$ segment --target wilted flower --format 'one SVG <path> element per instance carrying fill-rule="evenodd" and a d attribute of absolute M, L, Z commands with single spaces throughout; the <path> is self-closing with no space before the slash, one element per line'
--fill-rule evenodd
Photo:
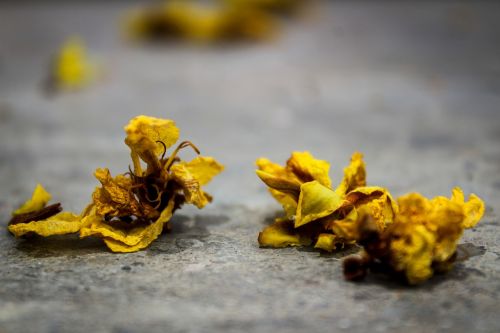
<path fill-rule="evenodd" d="M 267 247 L 277 247 L 309 245 L 314 243 L 314 247 L 329 251 L 333 251 L 338 244 L 351 243 L 357 240 L 356 225 L 358 213 L 366 210 L 376 216 L 377 226 L 381 230 L 392 223 L 393 217 L 397 210 L 397 206 L 387 190 L 381 187 L 367 187 L 365 166 L 360 153 L 353 154 L 350 165 L 344 169 L 344 178 L 335 190 L 331 186 L 331 181 L 329 175 L 329 162 L 315 159 L 309 152 L 294 152 L 284 167 L 263 158 L 258 159 L 256 163 L 258 167 L 257 174 L 269 188 L 270 193 L 277 201 L 281 203 L 285 211 L 285 217 L 277 219 L 274 224 L 264 229 L 259 235 L 259 245 Z"/>
<path fill-rule="evenodd" d="M 135 39 L 157 40 L 182 39 L 205 43 L 212 42 L 234 40 L 256 40 L 270 38 L 276 30 L 276 24 L 271 16 L 264 11 L 254 6 L 237 6 L 223 2 L 211 4 L 187 1 L 169 1 L 157 6 L 137 10 L 129 13 L 126 22 L 126 29 L 127 35 Z"/>
<path fill-rule="evenodd" d="M 73 90 L 81 88 L 87 85 L 95 79 L 97 71 L 95 64 L 89 60 L 84 42 L 79 37 L 72 37 L 64 43 L 54 58 L 48 83 L 49 88 L 57 90 Z"/>
<path fill-rule="evenodd" d="M 372 217 L 367 214 L 360 218 L 357 224 L 360 243 L 364 246 L 364 251 L 358 255 L 346 259 L 344 263 L 344 272 L 347 279 L 358 279 L 363 277 L 370 268 L 384 271 L 404 277 L 409 284 L 419 284 L 430 278 L 436 272 L 443 272 L 450 269 L 456 256 L 457 243 L 465 229 L 475 226 L 484 214 L 484 202 L 474 194 L 469 195 L 469 200 L 465 203 L 463 191 L 457 187 L 453 189 L 451 199 L 439 196 L 430 200 L 417 193 L 406 194 L 398 199 L 399 211 L 395 216 L 394 223 L 384 231 L 378 230 L 374 225 Z"/>
<path fill-rule="evenodd" d="M 190 146 L 198 153 L 198 149 L 189 141 L 181 142 L 170 156 L 166 156 L 167 149 L 178 141 L 179 131 L 173 121 L 144 116 L 137 116 L 125 128 L 127 135 L 125 143 L 130 147 L 134 170 L 112 177 L 108 169 L 96 169 L 95 176 L 102 185 L 96 188 L 92 196 L 92 203 L 79 215 L 54 215 L 47 220 L 31 219 L 29 230 L 43 236 L 79 232 L 81 237 L 95 236 L 102 238 L 108 247 L 115 252 L 134 252 L 146 247 L 159 236 L 169 221 L 174 211 L 187 202 L 201 208 L 212 200 L 211 196 L 202 190 L 202 186 L 223 170 L 223 166 L 211 157 L 199 156 L 189 162 L 183 162 L 177 155 L 181 149 Z M 43 208 L 51 196 L 37 188 L 31 201 L 26 203 L 19 211 L 24 212 Z M 72 228 L 58 229 L 62 218 L 69 218 L 73 224 Z M 22 235 L 17 224 L 11 224 L 8 229 L 17 236 Z M 50 225 L 49 232 L 45 226 Z"/>

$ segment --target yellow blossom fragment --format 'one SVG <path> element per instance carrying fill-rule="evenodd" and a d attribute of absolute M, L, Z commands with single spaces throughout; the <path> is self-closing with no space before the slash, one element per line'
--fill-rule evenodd
<path fill-rule="evenodd" d="M 202 208 L 211 201 L 211 197 L 201 190 L 201 186 L 206 184 L 216 175 L 223 170 L 223 166 L 212 158 L 203 157 L 199 157 L 189 162 L 182 162 L 172 166 L 171 171 L 172 179 L 176 180 L 183 188 L 184 193 L 187 203 L 191 203 L 195 205 L 199 208 Z"/>
<path fill-rule="evenodd" d="M 88 226 L 84 227 L 80 230 L 80 238 L 91 236 L 95 236 L 103 238 L 107 246 L 114 252 L 134 252 L 142 249 L 146 247 L 158 237 L 161 233 L 165 224 L 169 221 L 172 215 L 175 202 L 173 198 L 169 202 L 168 206 L 164 209 L 156 221 L 152 223 L 135 227 L 128 229 L 116 227 L 111 224 L 104 221 L 99 216 L 93 215 L 86 218 Z"/>
<path fill-rule="evenodd" d="M 179 0 L 169 1 L 155 7 L 139 9 L 129 14 L 126 21 L 126 34 L 133 39 L 149 39 L 153 40 L 166 39 L 184 39 L 201 43 L 224 41 L 239 39 L 244 40 L 257 40 L 269 38 L 276 29 L 276 24 L 270 15 L 265 12 L 253 7 L 243 6 L 229 6 L 223 3 L 207 4 Z"/>
<path fill-rule="evenodd" d="M 131 148 L 131 155 L 134 165 L 134 170 L 136 174 L 141 175 L 142 171 L 140 164 L 139 158 L 150 165 L 158 168 L 160 167 L 158 157 L 164 150 L 169 148 L 179 139 L 179 131 L 174 121 L 167 119 L 162 119 L 141 115 L 132 119 L 124 129 L 126 133 L 125 143 Z"/>
<path fill-rule="evenodd" d="M 8 226 L 8 230 L 18 238 L 27 234 L 37 234 L 44 237 L 55 235 L 60 235 L 78 232 L 81 226 L 81 220 L 80 216 L 69 212 L 61 212 L 62 206 L 58 203 L 47 206 L 48 201 L 51 199 L 51 195 L 38 183 L 32 194 L 32 198 L 24 203 L 20 208 L 13 212 L 13 216 Z"/>
<path fill-rule="evenodd" d="M 297 246 L 310 245 L 312 241 L 309 235 L 298 232 L 290 221 L 282 220 L 278 220 L 273 224 L 267 227 L 259 233 L 258 239 L 259 243 L 262 247 L 271 247 L 278 248 L 290 246 Z"/>
<path fill-rule="evenodd" d="M 313 181 L 302 184 L 300 194 L 295 222 L 295 226 L 296 228 L 316 220 L 330 215 L 340 207 L 343 199 L 332 190 L 322 185 L 317 181 Z"/>
<path fill-rule="evenodd" d="M 330 166 L 328 162 L 321 160 L 315 159 L 310 153 L 306 151 L 307 152 L 293 152 L 291 157 L 287 162 L 287 169 L 291 171 L 295 175 L 303 182 L 307 182 L 316 181 L 322 185 L 326 187 L 331 187 L 331 181 L 329 175 L 329 170 Z"/>
<path fill-rule="evenodd" d="M 313 248 L 317 248 L 325 251 L 330 252 L 334 251 L 336 248 L 336 242 L 337 236 L 333 234 L 329 233 L 321 233 L 323 234 L 319 234 L 318 238 Z"/>
<path fill-rule="evenodd" d="M 71 89 L 81 88 L 89 83 L 95 78 L 96 72 L 96 68 L 94 64 L 89 61 L 83 41 L 77 37 L 73 37 L 66 41 L 60 50 L 55 60 L 53 78 L 56 88 Z"/>
<path fill-rule="evenodd" d="M 358 187 L 366 186 L 366 175 L 365 164 L 363 160 L 363 156 L 360 152 L 356 152 L 352 155 L 350 165 L 344 168 L 344 176 L 341 183 L 336 190 L 339 195 L 344 195 L 350 191 L 355 189 Z"/>
<path fill-rule="evenodd" d="M 19 208 L 13 212 L 13 215 L 16 215 L 28 213 L 39 210 L 46 206 L 46 204 L 50 201 L 51 197 L 50 193 L 45 190 L 41 184 L 37 184 L 32 194 L 32 198 L 27 201 Z"/>
<path fill-rule="evenodd" d="M 17 237 L 20 237 L 26 234 L 34 233 L 44 237 L 74 233 L 78 232 L 82 225 L 81 217 L 70 212 L 62 212 L 43 220 L 32 221 L 28 223 L 22 223 L 10 225 L 8 226 L 8 230 Z"/>
<path fill-rule="evenodd" d="M 307 232 L 313 234 L 306 236 L 310 239 L 316 239 L 315 247 L 328 251 L 334 250 L 337 244 L 351 243 L 357 239 L 357 210 L 365 210 L 376 217 L 376 222 L 381 231 L 392 223 L 397 206 L 386 189 L 379 187 L 366 187 L 366 177 L 365 166 L 360 153 L 354 153 L 349 166 L 344 169 L 344 178 L 339 187 L 335 191 L 331 186 L 331 181 L 328 173 L 330 167 L 328 162 L 314 158 L 309 152 L 294 152 L 283 167 L 264 158 L 258 159 L 256 164 L 260 168 L 256 172 L 259 177 L 269 188 L 270 192 L 276 200 L 282 204 L 288 220 L 293 221 L 295 230 L 291 235 L 303 235 Z M 266 237 L 266 244 L 262 244 L 262 237 L 259 237 L 259 243 L 263 246 L 272 246 L 272 240 L 276 241 L 275 247 L 282 247 L 285 243 L 274 237 Z M 269 231 L 282 230 L 282 226 L 278 225 L 275 229 L 271 226 L 265 229 Z"/>
<path fill-rule="evenodd" d="M 359 222 L 357 232 L 366 252 L 364 263 L 358 262 L 360 269 L 375 263 L 388 266 L 392 271 L 405 277 L 406 281 L 411 284 L 419 284 L 430 278 L 436 271 L 441 272 L 452 267 L 456 252 L 457 244 L 464 230 L 477 224 L 484 212 L 484 202 L 474 194 L 470 195 L 469 200 L 465 202 L 462 190 L 458 187 L 453 189 L 451 198 L 439 196 L 429 200 L 418 193 L 411 193 L 398 198 L 399 211 L 395 211 L 394 223 L 384 230 L 377 229 L 374 219 L 370 218 L 371 227 Z M 354 276 L 358 277 L 365 274 L 353 274 L 350 270 L 345 277 Z M 345 267 L 352 267 L 353 260 L 349 259 Z"/>

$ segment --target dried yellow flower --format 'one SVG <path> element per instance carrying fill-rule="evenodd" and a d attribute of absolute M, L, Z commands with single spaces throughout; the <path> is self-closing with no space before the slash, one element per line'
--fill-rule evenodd
<path fill-rule="evenodd" d="M 378 229 L 372 216 L 366 214 L 363 218 L 359 218 L 358 229 L 359 239 L 364 247 L 363 261 L 356 266 L 352 258 L 347 260 L 344 266 L 346 278 L 353 277 L 358 278 L 365 274 L 352 274 L 354 266 L 359 270 L 364 270 L 373 265 L 383 266 L 391 272 L 402 275 L 409 284 L 419 284 L 430 278 L 436 271 L 440 272 L 451 268 L 456 255 L 457 244 L 462 234 L 464 229 L 474 227 L 484 214 L 484 202 L 474 194 L 470 195 L 469 200 L 465 202 L 462 190 L 457 187 L 453 189 L 451 198 L 439 196 L 430 200 L 417 193 L 411 193 L 398 198 L 399 211 L 395 214 L 394 223 L 383 232 Z"/>
<path fill-rule="evenodd" d="M 170 1 L 154 7 L 142 9 L 129 13 L 126 22 L 126 34 L 135 39 L 184 39 L 203 43 L 233 40 L 255 40 L 268 38 L 276 31 L 276 25 L 273 19 L 265 12 L 253 6 L 235 6 L 222 3 L 215 3 L 211 4 L 185 1 Z"/>
<path fill-rule="evenodd" d="M 366 175 L 365 166 L 360 153 L 354 153 L 349 166 L 344 169 L 344 177 L 337 189 L 332 189 L 329 174 L 329 163 L 325 161 L 316 159 L 308 152 L 294 152 L 284 167 L 271 162 L 264 158 L 257 159 L 256 163 L 259 168 L 256 172 L 260 179 L 269 187 L 269 191 L 285 210 L 286 218 L 280 219 L 272 225 L 264 229 L 259 236 L 259 245 L 269 247 L 297 246 L 314 243 L 316 248 L 320 248 L 327 251 L 333 251 L 338 244 L 352 243 L 358 236 L 355 225 L 357 221 L 357 211 L 362 210 L 368 211 L 377 217 L 377 224 L 381 231 L 392 222 L 397 206 L 386 189 L 379 187 L 366 187 Z"/>
<path fill-rule="evenodd" d="M 96 73 L 96 66 L 88 58 L 84 42 L 79 37 L 72 37 L 64 43 L 55 58 L 50 80 L 51 87 L 58 89 L 78 89 L 88 85 L 91 81 L 95 79 Z"/>
<path fill-rule="evenodd" d="M 102 186 L 96 188 L 92 196 L 92 203 L 79 215 L 66 212 L 57 214 L 61 209 L 59 204 L 45 207 L 51 196 L 40 185 L 35 189 L 32 199 L 17 210 L 9 226 L 9 230 L 17 236 L 29 233 L 36 233 L 42 236 L 47 236 L 79 232 L 81 238 L 90 236 L 102 238 L 107 246 L 114 252 L 134 252 L 147 247 L 156 239 L 167 226 L 173 212 L 187 202 L 201 208 L 213 199 L 209 194 L 203 191 L 202 187 L 223 170 L 223 166 L 211 157 L 199 156 L 188 162 L 184 162 L 177 156 L 180 150 L 186 147 L 191 147 L 199 154 L 198 149 L 189 141 L 181 142 L 169 157 L 165 156 L 168 148 L 175 144 L 179 137 L 179 131 L 172 120 L 159 119 L 142 115 L 132 119 L 125 128 L 126 134 L 125 143 L 130 147 L 134 170 L 112 177 L 107 168 L 96 169 L 95 176 Z"/>

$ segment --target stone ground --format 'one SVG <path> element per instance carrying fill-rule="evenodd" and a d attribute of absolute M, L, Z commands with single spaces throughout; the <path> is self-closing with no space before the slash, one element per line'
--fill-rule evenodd
<path fill-rule="evenodd" d="M 147 47 L 125 43 L 119 36 L 119 19 L 130 2 L 1 2 L 0 3 L 0 221 L 5 227 L 11 211 L 29 196 L 36 182 L 42 182 L 67 209 L 78 211 L 84 207 L 97 183 L 91 174 L 96 167 L 109 166 L 113 173 L 124 171 L 130 162 L 122 128 L 133 115 L 146 114 L 175 119 L 182 131 L 180 137 L 194 141 L 206 155 L 214 155 L 228 167 L 208 188 L 216 200 L 207 210 L 183 209 L 174 217 L 172 233 L 161 236 L 149 249 L 133 254 L 111 254 L 99 240 L 65 237 L 50 239 L 16 240 L 4 229 L 0 234 L 0 332 L 318 332 L 322 331 L 377 332 L 500 332 L 498 316 L 500 289 L 500 109 L 500 4 L 493 2 L 378 2 L 344 1 L 317 4 L 295 21 L 285 22 L 282 37 L 268 44 L 213 47 L 182 45 Z M 460 249 L 460 261 L 451 273 L 434 278 L 423 286 L 410 288 L 374 276 L 359 285 L 343 281 L 340 258 L 350 251 L 328 255 L 309 249 L 259 249 L 256 238 L 258 232 L 280 209 L 254 174 L 254 160 L 262 155 L 283 163 L 292 150 L 305 150 L 332 162 L 332 177 L 336 183 L 353 150 L 365 153 L 370 183 L 388 187 L 396 195 L 418 190 L 428 196 L 447 195 L 455 184 L 480 195 L 487 203 L 487 214 L 477 228 L 465 232 Z M 40 89 L 51 54 L 71 33 L 81 35 L 105 71 L 101 81 L 79 92 L 48 96 Z"/>

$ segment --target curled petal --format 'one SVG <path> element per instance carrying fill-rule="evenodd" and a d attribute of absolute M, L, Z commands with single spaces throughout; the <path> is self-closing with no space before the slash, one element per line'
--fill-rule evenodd
<path fill-rule="evenodd" d="M 39 210 L 46 206 L 46 205 L 51 198 L 51 195 L 45 190 L 41 184 L 37 184 L 32 194 L 32 198 L 27 201 L 18 209 L 13 212 L 12 215 L 24 214 Z"/>
<path fill-rule="evenodd" d="M 342 198 L 332 190 L 329 188 L 324 186 L 317 181 L 311 181 L 313 182 L 304 183 L 301 187 L 300 197 L 299 198 L 295 223 L 296 228 L 318 219 L 328 216 L 340 208 L 342 204 Z"/>
<path fill-rule="evenodd" d="M 7 229 L 17 237 L 20 237 L 29 233 L 34 233 L 44 237 L 74 233 L 78 232 L 82 225 L 81 217 L 70 212 L 61 212 L 46 219 L 27 223 L 22 223 L 9 225 Z"/>
<path fill-rule="evenodd" d="M 331 187 L 331 181 L 329 175 L 329 170 L 330 166 L 328 162 L 321 160 L 315 159 L 309 152 L 305 151 L 306 152 L 293 152 L 291 157 L 287 160 L 287 168 L 293 172 L 302 182 L 307 182 L 316 181 L 322 185 L 326 187 Z"/>
<path fill-rule="evenodd" d="M 303 233 L 298 232 L 293 226 L 293 222 L 286 220 L 278 220 L 269 226 L 259 233 L 258 240 L 261 247 L 271 247 L 278 248 L 290 246 L 297 246 L 310 245 L 312 241 L 310 236 Z"/>
<path fill-rule="evenodd" d="M 363 160 L 363 156 L 360 152 L 356 152 L 352 155 L 350 164 L 344 170 L 344 177 L 339 185 L 336 190 L 337 194 L 343 195 L 359 187 L 366 186 L 366 175 L 365 164 Z"/>
<path fill-rule="evenodd" d="M 318 248 L 323 250 L 326 251 L 331 252 L 336 249 L 336 240 L 337 242 L 338 238 L 336 235 L 328 233 L 323 233 L 319 234 L 318 238 L 314 246 L 314 248 Z"/>
<path fill-rule="evenodd" d="M 96 236 L 104 239 L 105 243 L 113 252 L 135 252 L 146 247 L 160 235 L 164 226 L 171 218 L 175 202 L 174 198 L 171 198 L 167 206 L 162 212 L 157 220 L 150 225 L 136 227 L 129 230 L 118 229 L 103 221 L 101 217 L 94 215 L 89 216 L 84 219 L 87 225 L 80 230 L 80 237 Z"/>
<path fill-rule="evenodd" d="M 380 231 L 384 230 L 389 225 L 393 223 L 395 217 L 399 210 L 396 203 L 387 189 L 380 187 L 358 187 L 346 195 L 346 202 L 355 206 L 358 210 L 364 210 L 364 213 L 371 215 Z"/>
<path fill-rule="evenodd" d="M 127 134 L 125 142 L 130 148 L 132 152 L 132 157 L 134 164 L 134 168 L 138 174 L 141 169 L 137 156 L 150 165 L 159 168 L 159 161 L 157 157 L 164 152 L 165 149 L 170 147 L 179 139 L 179 130 L 176 126 L 174 121 L 166 119 L 161 119 L 142 115 L 134 118 L 130 121 L 128 125 L 124 128 Z"/>
<path fill-rule="evenodd" d="M 469 201 L 465 202 L 463 191 L 459 187 L 455 187 L 452 191 L 452 201 L 463 205 L 464 213 L 465 217 L 462 223 L 464 228 L 471 228 L 475 226 L 483 216 L 485 211 L 485 207 L 484 203 L 477 195 L 473 194 L 469 194 Z"/>
<path fill-rule="evenodd" d="M 198 180 L 199 184 L 203 186 L 207 184 L 217 175 L 224 169 L 224 166 L 216 161 L 214 158 L 210 157 L 199 156 L 187 163 L 178 163 L 184 165 L 187 170 L 192 176 Z"/>
<path fill-rule="evenodd" d="M 171 173 L 172 179 L 176 181 L 182 188 L 187 203 L 191 203 L 195 205 L 199 208 L 203 208 L 207 204 L 210 202 L 210 197 L 205 194 L 201 189 L 201 185 L 196 175 L 192 173 L 186 164 L 179 163 L 172 166 Z"/>
<path fill-rule="evenodd" d="M 256 170 L 258 177 L 268 186 L 272 189 L 289 195 L 297 201 L 300 193 L 300 188 L 301 184 L 297 180 L 284 178 L 259 170 Z"/>

